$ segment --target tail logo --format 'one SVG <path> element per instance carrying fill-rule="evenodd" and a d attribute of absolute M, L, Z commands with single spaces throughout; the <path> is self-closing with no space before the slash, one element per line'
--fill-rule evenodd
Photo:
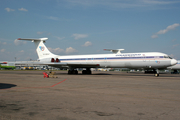
<path fill-rule="evenodd" d="M 39 46 L 40 50 L 43 51 L 45 50 L 45 47 L 43 46 Z"/>

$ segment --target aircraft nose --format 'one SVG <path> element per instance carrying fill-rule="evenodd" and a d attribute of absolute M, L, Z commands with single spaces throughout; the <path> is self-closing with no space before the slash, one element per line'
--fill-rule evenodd
<path fill-rule="evenodd" d="M 171 65 L 173 65 L 177 64 L 177 60 L 173 59 L 171 61 Z"/>

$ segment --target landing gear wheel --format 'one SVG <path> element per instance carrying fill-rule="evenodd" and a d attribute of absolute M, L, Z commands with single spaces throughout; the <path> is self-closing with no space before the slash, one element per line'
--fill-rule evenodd
<path fill-rule="evenodd" d="M 70 70 L 68 70 L 68 74 L 72 74 L 72 71 Z"/>
<path fill-rule="evenodd" d="M 75 74 L 78 74 L 78 72 L 79 71 L 75 70 Z"/>
<path fill-rule="evenodd" d="M 156 72 L 155 77 L 159 77 L 159 74 L 157 73 Z"/>
<path fill-rule="evenodd" d="M 68 70 L 68 74 L 78 74 L 78 71 L 76 70 Z"/>
<path fill-rule="evenodd" d="M 77 70 L 73 70 L 72 73 L 73 74 L 78 74 L 78 71 Z"/>
<path fill-rule="evenodd" d="M 91 70 L 87 70 L 87 74 L 91 74 Z"/>
<path fill-rule="evenodd" d="M 88 71 L 84 70 L 83 69 L 82 74 L 87 74 L 87 72 Z"/>

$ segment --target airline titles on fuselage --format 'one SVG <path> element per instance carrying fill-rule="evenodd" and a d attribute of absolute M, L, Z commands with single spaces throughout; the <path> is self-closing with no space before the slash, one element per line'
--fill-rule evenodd
<path fill-rule="evenodd" d="M 137 56 L 141 56 L 141 54 L 120 54 L 115 56 L 125 57 L 130 56 L 128 57 Z M 145 54 L 142 55 L 145 56 Z"/>

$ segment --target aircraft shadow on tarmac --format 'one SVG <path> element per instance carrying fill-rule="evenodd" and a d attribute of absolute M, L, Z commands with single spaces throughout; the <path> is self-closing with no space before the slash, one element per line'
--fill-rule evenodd
<path fill-rule="evenodd" d="M 4 83 L 0 83 L 0 89 L 10 89 L 8 88 L 16 87 L 18 85 Z"/>
<path fill-rule="evenodd" d="M 69 74 L 72 75 L 111 75 L 113 74 L 105 73 L 100 73 L 88 74 L 84 74 L 78 73 L 80 74 Z M 67 73 L 57 73 L 54 75 L 70 75 Z"/>

